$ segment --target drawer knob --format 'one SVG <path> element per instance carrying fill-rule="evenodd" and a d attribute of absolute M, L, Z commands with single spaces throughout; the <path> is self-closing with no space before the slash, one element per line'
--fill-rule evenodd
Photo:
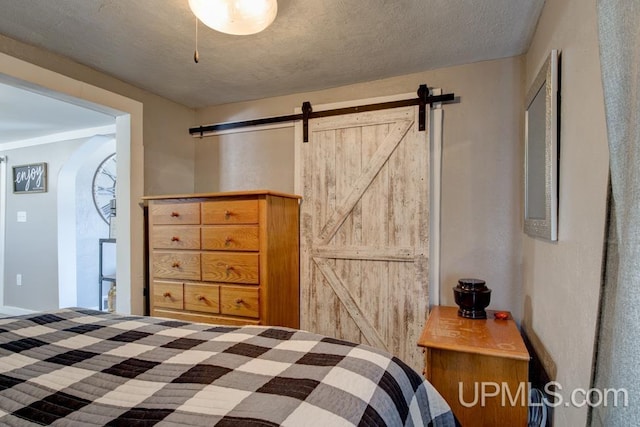
<path fill-rule="evenodd" d="M 232 212 L 228 210 L 225 210 L 224 212 L 224 216 L 226 220 L 230 219 L 231 215 L 232 217 Z"/>
<path fill-rule="evenodd" d="M 206 300 L 205 296 L 201 295 L 197 295 L 196 298 L 197 300 L 202 301 Z"/>
<path fill-rule="evenodd" d="M 180 266 L 180 262 L 176 262 L 178 261 L 174 262 L 173 261 L 172 268 L 179 268 Z"/>
<path fill-rule="evenodd" d="M 235 301 L 236 305 L 239 305 L 244 303 L 243 299 L 241 298 L 237 298 Z"/>
<path fill-rule="evenodd" d="M 171 298 L 171 293 L 169 292 L 165 292 L 163 295 L 164 298 Z"/>
<path fill-rule="evenodd" d="M 173 211 L 172 213 L 171 211 L 171 217 L 178 217 L 180 216 L 179 212 L 177 212 Z"/>
<path fill-rule="evenodd" d="M 233 240 L 230 236 L 229 236 L 225 238 L 225 243 L 224 241 L 225 246 L 230 246 L 230 245 Z"/>
<path fill-rule="evenodd" d="M 172 242 L 179 242 L 180 240 L 181 239 L 177 236 L 173 236 L 171 239 Z"/>
<path fill-rule="evenodd" d="M 227 272 L 233 271 L 234 269 L 234 267 L 230 265 L 225 265 L 225 268 Z"/>

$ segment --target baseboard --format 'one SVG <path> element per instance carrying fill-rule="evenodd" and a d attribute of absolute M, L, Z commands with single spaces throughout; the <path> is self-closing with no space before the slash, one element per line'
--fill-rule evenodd
<path fill-rule="evenodd" d="M 31 314 L 37 312 L 32 310 L 17 307 L 9 306 L 0 306 L 0 313 L 7 315 L 18 315 Z"/>

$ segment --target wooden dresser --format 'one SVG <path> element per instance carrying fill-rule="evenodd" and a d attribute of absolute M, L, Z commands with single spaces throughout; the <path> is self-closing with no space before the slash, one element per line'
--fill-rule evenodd
<path fill-rule="evenodd" d="M 437 306 L 432 309 L 418 344 L 425 348 L 425 376 L 440 393 L 451 407 L 462 426 L 503 426 L 518 427 L 527 425 L 528 395 L 528 376 L 529 354 L 515 323 L 509 314 L 508 320 L 499 320 L 494 318 L 495 311 L 487 311 L 488 319 L 468 319 L 457 316 L 458 307 Z"/>
<path fill-rule="evenodd" d="M 150 315 L 199 322 L 236 325 L 257 324 L 299 328 L 299 196 L 261 190 L 252 191 L 145 197 L 149 206 Z"/>

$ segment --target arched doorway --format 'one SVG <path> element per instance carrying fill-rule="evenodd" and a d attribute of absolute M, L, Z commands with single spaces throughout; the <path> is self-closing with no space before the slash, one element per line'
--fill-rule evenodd
<path fill-rule="evenodd" d="M 89 139 L 72 154 L 61 170 L 58 179 L 59 187 L 66 190 L 58 192 L 58 280 L 59 308 L 77 306 L 93 308 L 100 308 L 100 298 L 98 294 L 98 271 L 99 255 L 98 240 L 109 236 L 108 226 L 94 209 L 91 194 L 92 177 L 100 163 L 107 157 L 116 152 L 116 142 L 115 135 L 98 135 Z M 111 263 L 115 268 L 115 261 Z"/>

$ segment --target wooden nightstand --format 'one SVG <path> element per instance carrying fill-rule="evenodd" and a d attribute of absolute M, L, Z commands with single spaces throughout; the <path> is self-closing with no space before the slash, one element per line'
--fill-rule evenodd
<path fill-rule="evenodd" d="M 528 368 L 530 357 L 515 323 L 509 314 L 508 320 L 498 320 L 494 318 L 495 311 L 487 311 L 488 319 L 465 319 L 457 315 L 457 307 L 445 307 L 439 306 L 432 309 L 419 341 L 418 345 L 425 348 L 425 376 L 445 399 L 462 425 L 466 426 L 527 426 L 528 385 Z"/>

